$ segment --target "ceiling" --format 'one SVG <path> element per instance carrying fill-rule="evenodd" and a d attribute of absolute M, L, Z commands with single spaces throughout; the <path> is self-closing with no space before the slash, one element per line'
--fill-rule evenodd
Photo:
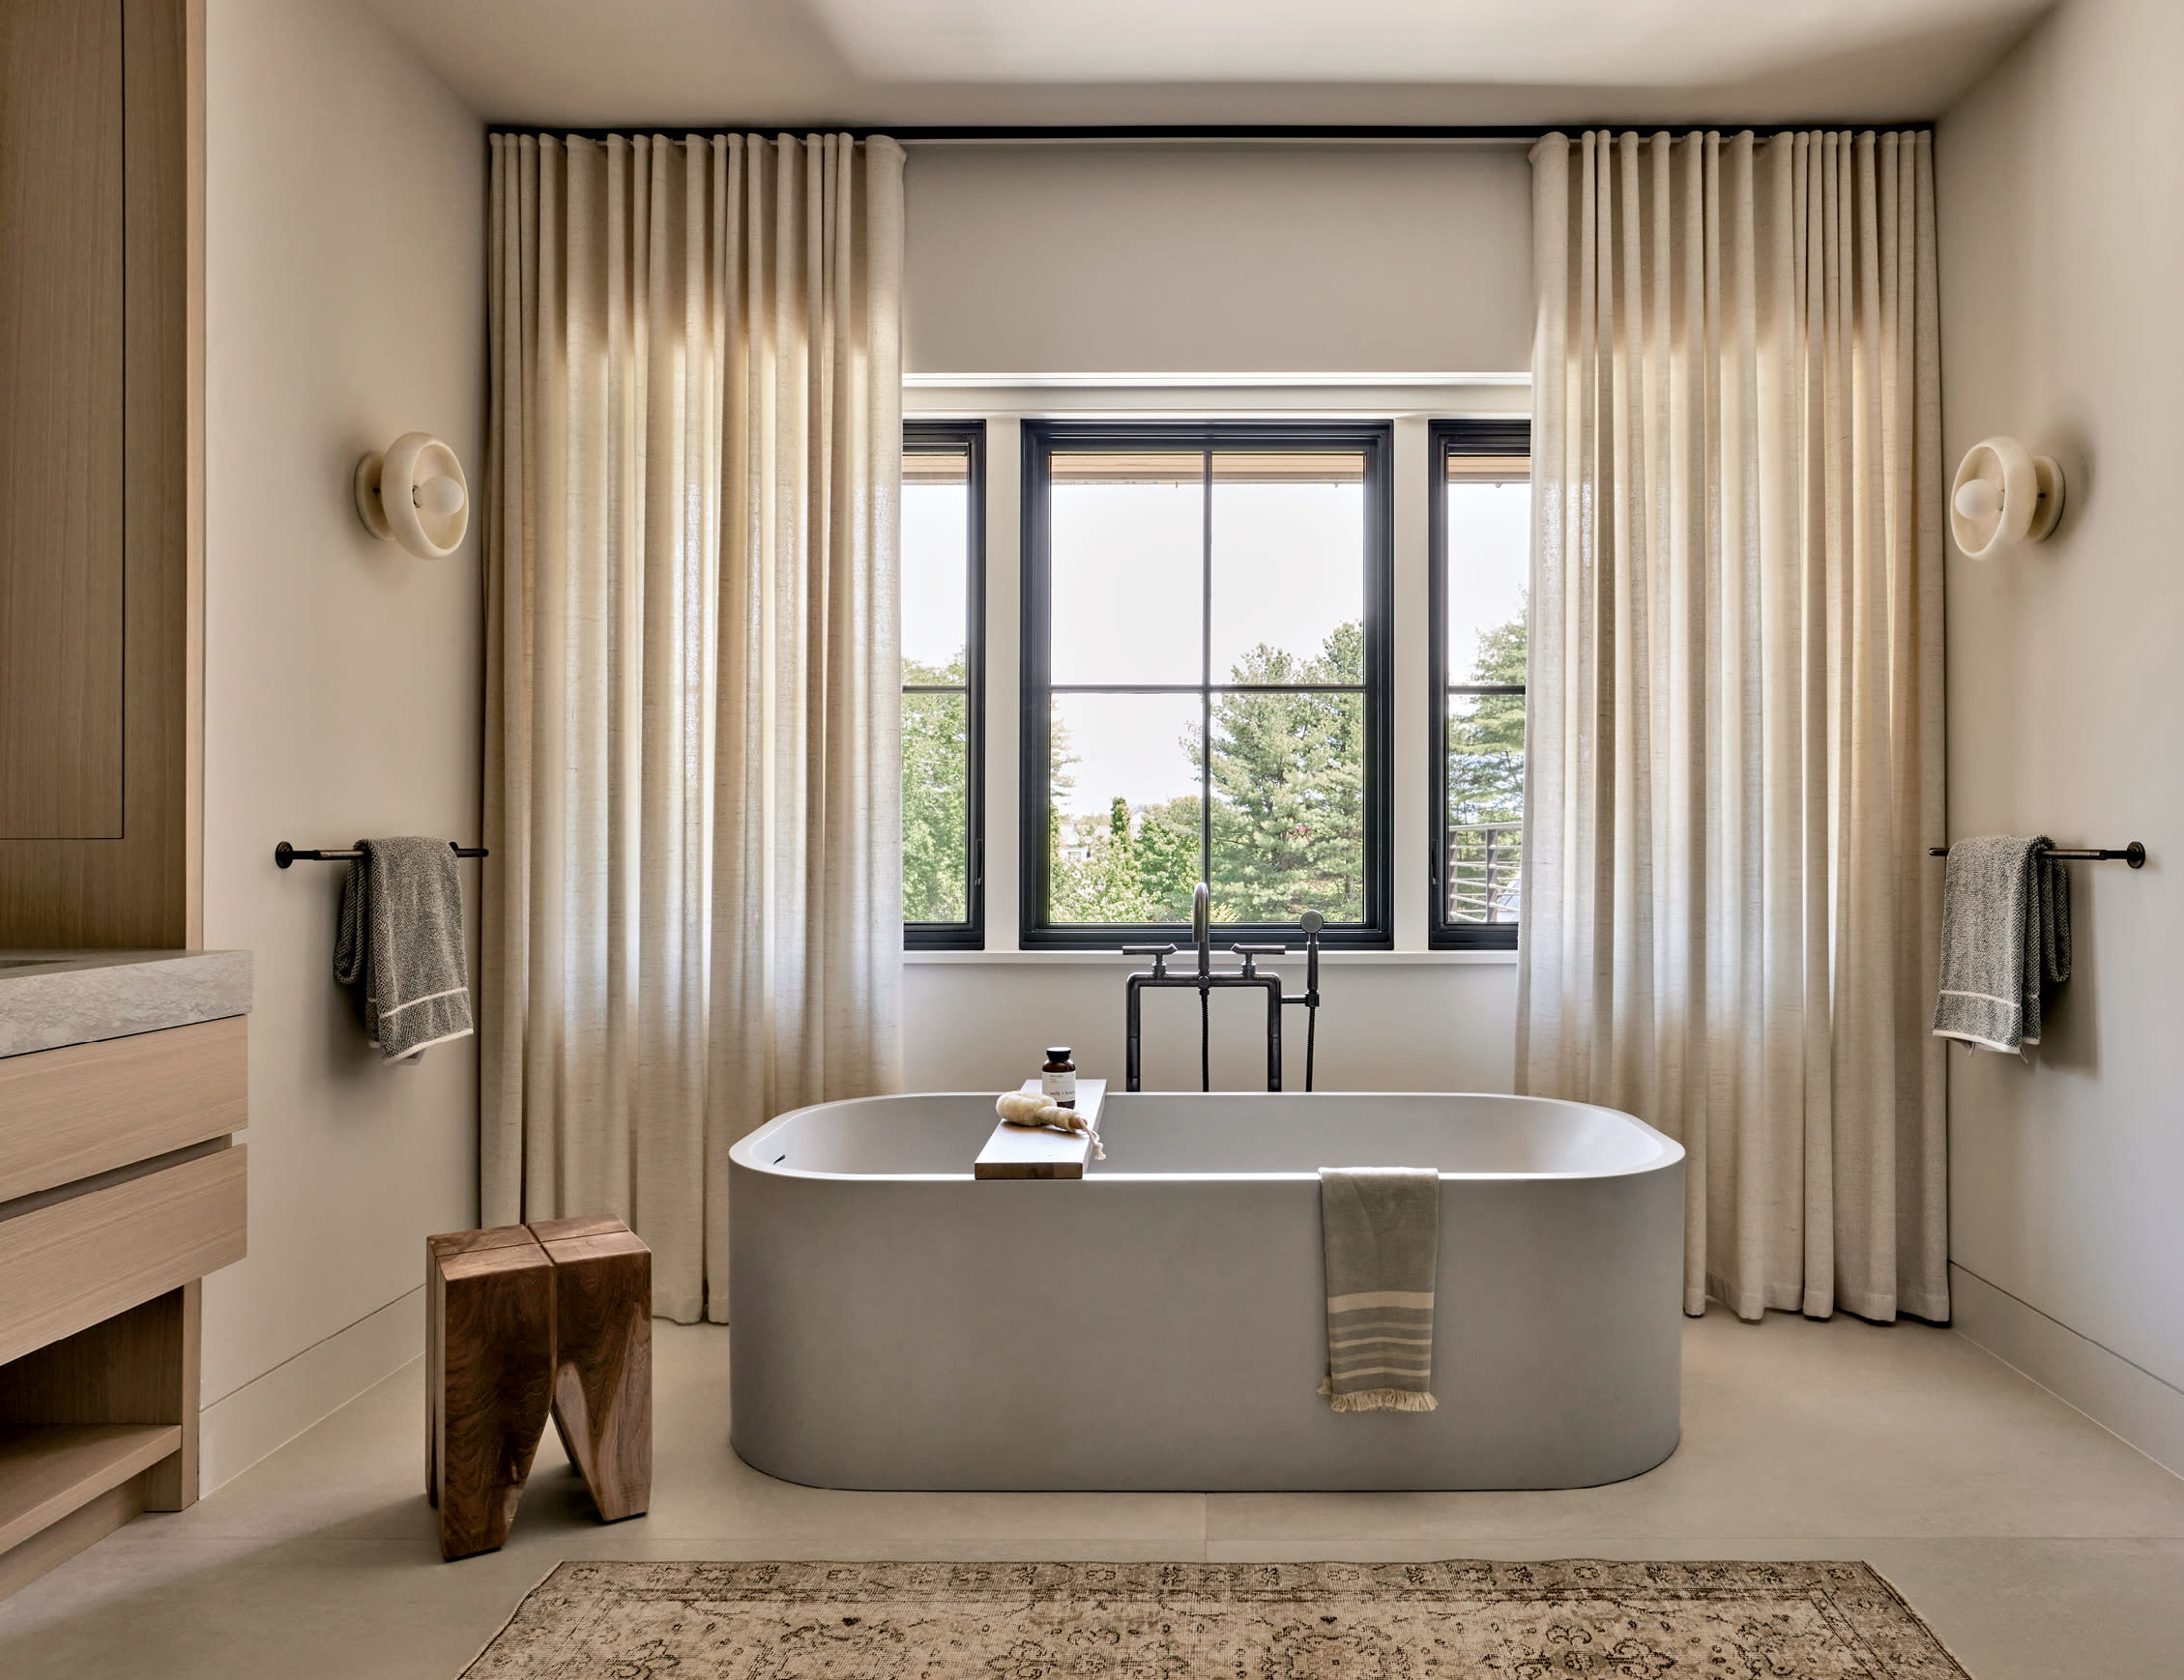
<path fill-rule="evenodd" d="M 487 120 L 546 126 L 635 125 L 1508 124 L 1657 121 L 1912 120 L 1936 116 L 2049 6 L 2046 0 L 364 0 Z"/>

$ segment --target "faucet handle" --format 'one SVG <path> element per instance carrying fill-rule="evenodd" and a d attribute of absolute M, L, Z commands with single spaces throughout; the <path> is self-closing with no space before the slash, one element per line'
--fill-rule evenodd
<path fill-rule="evenodd" d="M 1128 945 L 1121 947 L 1122 954 L 1134 956 L 1149 956 L 1154 958 L 1154 974 L 1164 976 L 1166 959 L 1176 953 L 1177 947 L 1171 943 Z"/>
<path fill-rule="evenodd" d="M 1278 943 L 1237 943 L 1230 946 L 1232 953 L 1243 958 L 1242 975 L 1246 978 L 1256 977 L 1256 960 L 1261 956 L 1277 956 L 1286 954 L 1288 946 Z"/>

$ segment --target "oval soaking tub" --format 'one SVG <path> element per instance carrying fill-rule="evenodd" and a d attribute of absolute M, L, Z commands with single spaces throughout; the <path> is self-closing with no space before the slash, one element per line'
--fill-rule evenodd
<path fill-rule="evenodd" d="M 840 1101 L 786 1113 L 731 1149 L 732 1438 L 755 1468 L 804 1485 L 875 1490 L 1471 1490 L 1569 1488 L 1624 1479 L 1661 1463 L 1679 1439 L 1683 1164 L 1682 1147 L 1626 1114 L 1575 1103 L 1484 1094 L 1114 1094 L 1100 1118 L 1107 1155 L 1079 1180 L 974 1180 L 971 1165 L 995 1125 L 991 1094 L 913 1095 Z M 1318 1168 L 1324 1165 L 1434 1166 L 1441 1174 L 1432 1411 L 1335 1414 L 1316 1391 L 1325 1365 Z"/>

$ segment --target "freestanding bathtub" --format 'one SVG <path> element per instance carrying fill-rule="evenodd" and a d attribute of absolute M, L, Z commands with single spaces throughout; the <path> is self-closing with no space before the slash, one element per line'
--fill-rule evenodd
<path fill-rule="evenodd" d="M 790 1481 L 833 1488 L 910 1490 L 1487 1490 L 1591 1486 L 1646 1471 L 1674 1450 L 1679 1433 L 1683 1149 L 1630 1115 L 1583 1104 L 1485 1094 L 1115 1094 L 1101 1117 L 1107 1156 L 1077 1181 L 974 1180 L 971 1165 L 995 1123 L 991 1094 L 913 1095 L 833 1102 L 779 1115 L 731 1150 L 732 1441 L 748 1464 Z M 1325 1361 L 1318 1168 L 1323 1165 L 1434 1166 L 1441 1174 L 1432 1413 L 1335 1414 L 1316 1391 Z"/>

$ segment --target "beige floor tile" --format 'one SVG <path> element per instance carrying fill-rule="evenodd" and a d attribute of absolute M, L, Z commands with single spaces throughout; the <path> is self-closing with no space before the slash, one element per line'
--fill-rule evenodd
<path fill-rule="evenodd" d="M 496 1631 L 525 1591 L 564 1558 L 900 1557 L 1191 1558 L 1863 1556 L 1888 1575 L 1980 1680 L 2184 1676 L 2184 1485 L 1962 1339 L 1938 1330 L 1777 1318 L 1750 1327 L 1720 1316 L 1687 1325 L 1685 1440 L 1662 1469 L 1612 1488 L 1555 1493 L 1305 1495 L 869 1493 L 805 1489 L 755 1474 L 727 1447 L 728 1335 L 719 1329 L 658 1327 L 655 1507 L 645 1520 L 598 1525 L 550 1431 L 506 1550 L 450 1566 L 438 1562 L 422 1482 L 422 1370 L 411 1366 L 184 1514 L 141 1521 L 0 1606 L 0 1672 L 10 1680 L 147 1676 L 214 1680 L 449 1680 Z"/>

